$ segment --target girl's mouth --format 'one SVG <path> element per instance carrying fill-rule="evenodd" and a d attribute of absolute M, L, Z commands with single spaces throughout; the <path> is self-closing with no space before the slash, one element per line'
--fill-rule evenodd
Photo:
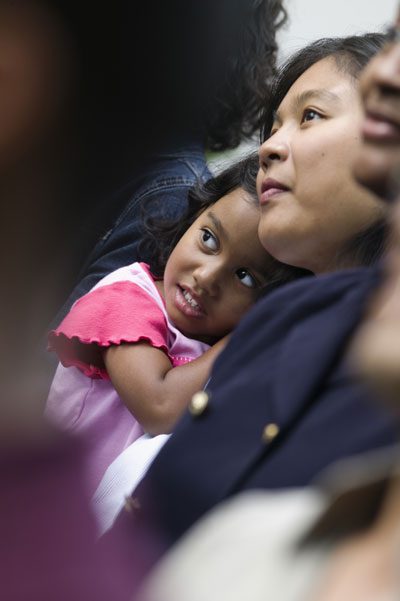
<path fill-rule="evenodd" d="M 182 292 L 185 299 L 193 308 L 197 309 L 200 307 L 199 305 L 194 299 L 190 293 L 190 292 L 184 289 L 182 289 Z"/>
<path fill-rule="evenodd" d="M 178 284 L 176 288 L 175 303 L 177 307 L 182 313 L 188 317 L 192 317 L 199 318 L 204 316 L 205 312 L 203 308 L 198 301 L 194 296 L 190 290 L 179 285 Z"/>

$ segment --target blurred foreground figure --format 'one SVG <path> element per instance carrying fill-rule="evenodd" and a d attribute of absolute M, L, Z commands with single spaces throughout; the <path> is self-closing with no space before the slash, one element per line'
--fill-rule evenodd
<path fill-rule="evenodd" d="M 236 46 L 238 32 L 247 15 L 247 2 L 194 3 L 179 1 L 151 3 L 137 10 L 136 3 L 118 1 L 103 9 L 76 2 L 0 0 L 0 176 L 1 210 L 0 264 L 3 282 L 0 304 L 1 343 L 0 472 L 2 487 L 0 510 L 2 600 L 123 599 L 130 597 L 132 583 L 131 558 L 121 537 L 113 546 L 99 551 L 94 548 L 94 528 L 82 482 L 81 461 L 83 450 L 78 442 L 63 438 L 46 426 L 41 416 L 48 386 L 38 340 L 70 285 L 87 242 L 76 237 L 77 229 L 90 222 L 90 215 L 101 209 L 94 203 L 100 189 L 109 190 L 128 164 L 161 147 L 173 131 L 186 130 L 188 122 L 200 125 L 198 112 L 219 79 L 226 57 Z M 146 556 L 145 543 L 135 542 L 140 548 L 140 561 L 133 561 L 139 567 Z"/>

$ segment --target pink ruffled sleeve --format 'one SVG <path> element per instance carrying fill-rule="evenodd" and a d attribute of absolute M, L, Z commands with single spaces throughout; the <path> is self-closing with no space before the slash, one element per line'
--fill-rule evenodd
<path fill-rule="evenodd" d="M 89 377 L 108 379 L 101 353 L 108 346 L 145 341 L 168 354 L 167 343 L 168 330 L 164 314 L 153 298 L 146 293 L 140 286 L 128 281 L 121 281 L 95 289 L 79 299 L 57 329 L 49 332 L 49 350 L 55 351 L 65 367 L 75 366 Z"/>

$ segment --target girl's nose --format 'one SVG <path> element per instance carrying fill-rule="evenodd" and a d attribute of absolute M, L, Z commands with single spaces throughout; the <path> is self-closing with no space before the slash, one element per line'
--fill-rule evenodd
<path fill-rule="evenodd" d="M 289 142 L 279 131 L 265 141 L 261 146 L 259 150 L 259 162 L 261 170 L 269 167 L 273 161 L 283 161 L 287 159 L 289 155 Z"/>
<path fill-rule="evenodd" d="M 195 292 L 197 291 L 200 293 L 205 292 L 211 296 L 216 296 L 220 289 L 222 273 L 222 267 L 216 259 L 219 257 L 210 257 L 210 260 L 204 262 L 195 269 L 193 273 L 193 277 L 195 281 Z"/>

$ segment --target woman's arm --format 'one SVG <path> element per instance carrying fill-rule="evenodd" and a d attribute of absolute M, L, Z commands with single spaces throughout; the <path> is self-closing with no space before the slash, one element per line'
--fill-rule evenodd
<path fill-rule="evenodd" d="M 153 435 L 170 432 L 178 419 L 186 408 L 192 395 L 203 387 L 206 382 L 213 363 L 227 343 L 228 335 L 209 349 L 200 357 L 187 364 L 173 368 L 169 359 L 163 351 L 143 342 L 132 344 L 125 344 L 109 347 L 103 354 L 104 361 L 107 371 L 114 386 L 123 401 L 141 425 L 146 432 Z"/>

